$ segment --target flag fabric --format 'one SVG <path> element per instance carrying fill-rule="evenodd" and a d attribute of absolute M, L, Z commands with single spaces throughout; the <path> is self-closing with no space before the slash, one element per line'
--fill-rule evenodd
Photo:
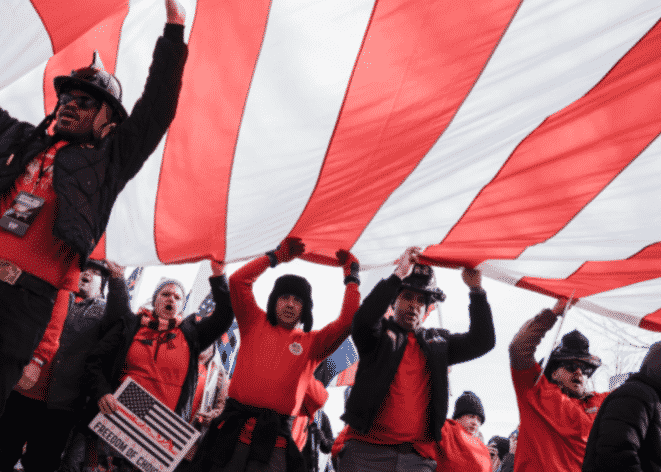
<path fill-rule="evenodd" d="M 197 439 L 200 433 L 156 399 L 128 376 L 115 394 L 120 406 L 118 411 L 110 415 L 98 414 L 88 426 L 98 435 L 137 467 L 146 472 L 151 472 L 156 470 L 168 472 L 174 469 Z"/>
<path fill-rule="evenodd" d="M 303 238 L 309 260 L 332 264 L 337 249 L 350 249 L 366 268 L 390 264 L 408 245 L 422 246 L 428 262 L 441 266 L 476 265 L 485 275 L 522 288 L 557 297 L 575 295 L 579 307 L 651 330 L 661 330 L 661 216 L 653 202 L 661 201 L 661 25 L 661 4 L 656 0 L 471 0 L 461 1 L 350 0 L 297 2 L 284 0 L 182 0 L 187 12 L 186 34 L 190 49 L 176 118 L 159 147 L 120 195 L 95 256 L 128 265 L 151 265 L 213 258 L 233 263 L 265 253 L 289 235 Z M 0 32 L 0 105 L 17 118 L 36 123 L 56 105 L 52 77 L 90 63 L 93 49 L 98 49 L 105 65 L 122 81 L 125 107 L 130 110 L 142 91 L 153 47 L 165 21 L 163 0 L 112 0 L 84 1 L 12 0 Z"/>
<path fill-rule="evenodd" d="M 315 371 L 315 377 L 323 383 L 325 387 L 328 387 L 332 380 L 340 373 L 358 361 L 358 355 L 352 339 L 353 338 L 349 337 L 340 345 L 340 347 L 324 360 Z"/>
<path fill-rule="evenodd" d="M 204 261 L 199 264 L 197 273 L 190 291 L 184 311 L 185 315 L 187 316 L 193 313 L 197 307 L 198 313 L 203 305 L 208 301 L 210 294 L 210 286 L 209 279 L 212 275 L 211 267 L 208 261 Z"/>
<path fill-rule="evenodd" d="M 210 315 L 215 309 L 215 303 L 213 295 L 210 291 L 204 299 L 203 299 L 194 315 L 196 318 L 201 319 L 206 317 Z"/>
<path fill-rule="evenodd" d="M 142 282 L 142 275 L 144 271 L 144 267 L 136 267 L 131 273 L 127 279 L 128 299 L 130 306 L 134 309 L 138 308 L 134 306 L 134 298 L 139 291 L 141 280 Z"/>
<path fill-rule="evenodd" d="M 235 319 L 227 332 L 223 334 L 217 342 L 218 350 L 220 354 L 221 361 L 230 378 L 232 376 L 240 343 L 240 335 L 238 325 Z"/>

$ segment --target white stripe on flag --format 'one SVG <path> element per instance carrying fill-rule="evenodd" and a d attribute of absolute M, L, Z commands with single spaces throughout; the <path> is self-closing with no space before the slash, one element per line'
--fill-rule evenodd
<path fill-rule="evenodd" d="M 44 107 L 43 78 L 47 63 L 48 62 L 44 61 L 19 79 L 0 90 L 0 106 L 14 118 L 34 124 L 35 126 L 45 118 Z"/>
<path fill-rule="evenodd" d="M 658 297 L 661 292 L 661 278 L 657 278 L 604 292 L 584 298 L 582 301 L 587 301 L 614 311 L 619 311 L 642 317 L 661 308 L 661 299 Z"/>
<path fill-rule="evenodd" d="M 202 302 L 210 292 L 211 288 L 210 287 L 209 278 L 212 274 L 211 266 L 209 261 L 205 260 L 199 264 L 198 271 L 194 280 L 187 303 L 185 309 L 185 315 L 187 316 L 196 312 Z"/>
<path fill-rule="evenodd" d="M 581 97 L 599 81 L 612 67 L 657 21 L 661 10 L 656 0 L 627 2 L 616 0 L 564 0 L 551 3 L 541 0 L 527 0 L 523 4 L 480 79 L 448 129 L 406 181 L 394 192 L 367 227 L 352 250 L 358 253 L 362 264 L 372 264 L 396 258 L 406 246 L 437 244 L 443 239 L 478 193 L 495 175 L 518 144 L 546 118 Z"/>
<path fill-rule="evenodd" d="M 556 235 L 543 243 L 528 248 L 518 258 L 523 260 L 556 259 L 575 260 L 579 264 L 586 260 L 613 260 L 626 259 L 651 244 L 661 241 L 661 213 L 657 205 L 661 200 L 661 187 L 657 179 L 649 176 L 661 176 L 661 139 L 657 138 L 648 148 L 619 175 L 591 202 L 581 210 L 571 222 Z M 639 209 L 631 212 L 627 209 Z"/>
<path fill-rule="evenodd" d="M 118 260 L 127 265 L 152 265 L 159 264 L 154 241 L 154 226 L 155 204 L 164 146 L 167 136 L 167 132 L 160 144 L 136 176 L 126 186 L 115 203 L 107 228 L 106 254 L 109 259 Z M 123 26 L 118 55 L 116 74 L 123 87 L 123 105 L 130 112 L 143 91 L 156 40 L 162 34 L 166 19 L 164 4 L 145 0 L 133 0 Z M 182 2 L 186 10 L 186 21 L 185 34 L 189 36 L 195 14 L 196 2 L 189 0 Z"/>
<path fill-rule="evenodd" d="M 661 277 L 604 292 L 581 299 L 577 304 L 578 308 L 583 308 L 602 315 L 607 316 L 637 325 L 645 316 L 661 309 L 661 300 L 658 295 L 661 291 Z"/>
<path fill-rule="evenodd" d="M 227 231 L 227 260 L 234 260 L 254 255 L 276 246 L 294 226 L 305 207 L 316 183 L 373 6 L 373 0 L 341 0 L 330 2 L 293 2 L 278 0 L 272 2 L 266 33 L 249 93 L 237 143 L 228 198 Z"/>
<path fill-rule="evenodd" d="M 50 38 L 37 12 L 29 0 L 2 0 L 2 21 L 0 29 L 0 92 L 9 84 L 16 82 L 22 82 L 24 77 L 32 71 L 41 67 L 53 54 Z M 42 87 L 30 89 L 32 94 L 38 94 Z M 7 109 L 7 104 L 1 94 L 3 108 Z M 42 102 L 42 117 L 43 115 L 43 100 Z M 18 116 L 14 111 L 12 116 Z"/>
<path fill-rule="evenodd" d="M 542 260 L 538 259 L 533 261 L 516 259 L 514 260 L 489 260 L 479 264 L 476 268 L 482 271 L 483 275 L 508 284 L 515 285 L 522 277 L 535 277 L 542 278 L 563 279 L 569 276 L 577 270 L 584 261 L 576 261 Z"/>

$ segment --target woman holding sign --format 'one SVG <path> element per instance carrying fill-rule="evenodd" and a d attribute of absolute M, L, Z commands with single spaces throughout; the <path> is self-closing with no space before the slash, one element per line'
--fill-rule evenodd
<path fill-rule="evenodd" d="M 128 301 L 128 294 L 123 276 L 123 268 L 109 262 L 111 270 L 107 308 L 108 312 L 118 311 L 120 320 L 101 341 L 88 360 L 86 368 L 90 381 L 91 395 L 102 413 L 110 415 L 121 407 L 113 393 L 129 377 L 184 420 L 189 421 L 198 377 L 198 356 L 229 328 L 234 316 L 230 305 L 229 292 L 222 263 L 212 262 L 213 276 L 209 279 L 216 307 L 212 315 L 198 320 L 192 316 L 184 319 L 182 313 L 185 297 L 183 286 L 177 280 L 165 280 L 158 285 L 152 298 L 153 310 L 142 309 L 135 315 L 131 312 Z"/>

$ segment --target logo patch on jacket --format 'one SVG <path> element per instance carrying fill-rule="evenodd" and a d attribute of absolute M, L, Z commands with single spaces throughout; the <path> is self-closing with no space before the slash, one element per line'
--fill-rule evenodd
<path fill-rule="evenodd" d="M 594 407 L 587 408 L 585 411 L 586 414 L 593 414 L 597 413 L 599 408 L 596 406 L 592 406 Z"/>
<path fill-rule="evenodd" d="M 301 344 L 297 342 L 294 342 L 289 345 L 289 349 L 291 353 L 298 356 L 299 355 L 303 352 L 303 348 Z"/>

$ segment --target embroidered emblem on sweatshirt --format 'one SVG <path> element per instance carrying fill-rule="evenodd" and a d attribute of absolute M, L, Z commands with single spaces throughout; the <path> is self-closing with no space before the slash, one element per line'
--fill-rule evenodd
<path fill-rule="evenodd" d="M 294 342 L 289 345 L 289 349 L 291 353 L 298 356 L 299 355 L 303 352 L 303 348 L 301 344 L 297 342 Z"/>
<path fill-rule="evenodd" d="M 592 414 L 597 413 L 599 408 L 595 406 L 593 407 L 588 408 L 585 410 L 586 414 Z"/>

